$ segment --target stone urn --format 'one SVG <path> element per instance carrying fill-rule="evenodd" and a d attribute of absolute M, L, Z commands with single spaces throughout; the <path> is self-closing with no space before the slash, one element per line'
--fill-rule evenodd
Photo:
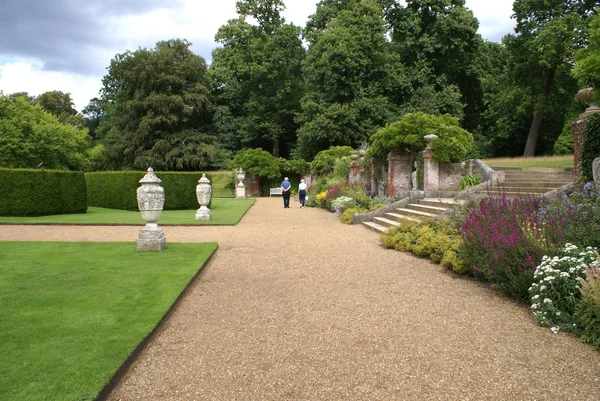
<path fill-rule="evenodd" d="M 364 158 L 364 157 L 366 153 L 367 152 L 363 149 L 360 149 L 358 152 L 358 153 L 360 157 L 360 158 Z"/>
<path fill-rule="evenodd" d="M 212 187 L 210 181 L 206 176 L 206 174 L 202 174 L 202 176 L 198 182 L 198 184 L 196 187 L 196 194 L 197 200 L 200 206 L 196 213 L 196 220 L 211 220 L 211 212 L 208 206 L 210 204 L 212 193 Z"/>
<path fill-rule="evenodd" d="M 595 89 L 590 87 L 589 88 L 585 88 L 578 91 L 577 96 L 578 99 L 587 104 L 590 106 L 586 111 L 597 110 L 599 109 L 597 105 L 595 103 Z"/>
<path fill-rule="evenodd" d="M 359 155 L 357 154 L 351 154 L 350 157 L 352 161 L 356 161 L 359 157 Z"/>
<path fill-rule="evenodd" d="M 137 190 L 137 196 L 138 208 L 146 224 L 144 228 L 140 230 L 137 242 L 137 251 L 159 251 L 165 248 L 166 244 L 166 239 L 163 232 L 158 226 L 157 222 L 160 218 L 163 209 L 165 197 L 164 190 L 160 185 L 161 181 L 154 173 L 153 168 L 148 168 L 147 173 L 139 182 L 141 185 Z"/>
<path fill-rule="evenodd" d="M 235 172 L 236 180 L 236 188 L 241 182 L 242 186 L 245 178 L 245 176 L 246 174 L 241 167 Z"/>
<path fill-rule="evenodd" d="M 427 144 L 427 148 L 430 148 L 430 143 L 434 140 L 438 138 L 438 136 L 434 134 L 428 134 L 423 137 L 425 141 Z"/>

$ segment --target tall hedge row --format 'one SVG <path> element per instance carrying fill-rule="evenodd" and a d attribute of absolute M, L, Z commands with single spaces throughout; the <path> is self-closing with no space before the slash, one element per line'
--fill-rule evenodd
<path fill-rule="evenodd" d="M 139 171 L 119 171 L 117 172 L 93 172 L 85 174 L 88 197 L 88 205 L 93 206 L 124 210 L 137 210 L 136 190 L 140 186 L 139 181 L 146 173 Z M 196 198 L 195 189 L 202 174 L 197 172 L 154 172 L 162 180 L 161 185 L 165 191 L 165 201 L 164 210 L 182 210 L 197 209 L 199 205 Z M 231 176 L 230 172 L 205 173 L 213 186 L 213 197 L 226 195 L 233 196 L 229 189 L 222 188 Z"/>
<path fill-rule="evenodd" d="M 36 216 L 60 214 L 85 213 L 87 209 L 87 197 L 85 177 L 83 172 L 49 170 L 29 169 L 10 169 L 0 168 L 0 216 Z"/>

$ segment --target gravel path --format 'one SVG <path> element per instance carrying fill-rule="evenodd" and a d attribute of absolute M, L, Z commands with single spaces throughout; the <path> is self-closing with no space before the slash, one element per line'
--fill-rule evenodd
<path fill-rule="evenodd" d="M 318 209 L 283 208 L 281 198 L 260 198 L 236 227 L 164 227 L 168 242 L 219 242 L 219 250 L 167 321 L 138 357 L 108 400 L 526 400 L 600 400 L 600 353 L 567 334 L 554 334 L 535 325 L 528 308 L 494 294 L 484 285 L 451 274 L 429 261 L 380 247 L 378 236 L 364 227 L 343 225 L 332 214 Z M 0 240 L 135 241 L 139 227 L 98 227 L 0 226 Z"/>

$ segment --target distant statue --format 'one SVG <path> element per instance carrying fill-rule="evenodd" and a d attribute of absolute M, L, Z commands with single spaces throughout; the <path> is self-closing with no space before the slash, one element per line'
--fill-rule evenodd
<path fill-rule="evenodd" d="M 600 181 L 600 157 L 598 157 L 593 160 L 592 173 L 593 171 L 593 180 L 596 182 Z"/>
<path fill-rule="evenodd" d="M 417 173 L 418 164 L 415 160 L 414 165 L 415 169 L 411 174 L 411 180 L 412 190 L 416 191 L 418 190 Z"/>

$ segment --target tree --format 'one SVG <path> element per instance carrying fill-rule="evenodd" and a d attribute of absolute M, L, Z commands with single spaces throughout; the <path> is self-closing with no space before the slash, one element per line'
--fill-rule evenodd
<path fill-rule="evenodd" d="M 303 79 L 301 73 L 301 62 L 305 54 L 300 38 L 300 28 L 286 23 L 280 13 L 285 6 L 278 0 L 244 0 L 237 2 L 238 19 L 231 20 L 219 29 L 215 39 L 223 47 L 213 50 L 213 61 L 210 68 L 213 90 L 217 104 L 214 117 L 215 131 L 224 147 L 235 151 L 245 147 L 259 147 L 270 151 L 275 156 L 288 155 L 296 142 L 297 125 L 294 121 L 294 116 L 300 109 L 300 101 L 303 91 Z M 252 25 L 246 21 L 251 16 L 258 24 Z"/>
<path fill-rule="evenodd" d="M 412 96 L 413 111 L 436 112 L 436 105 L 440 104 L 444 109 L 437 111 L 442 114 L 449 113 L 463 119 L 462 126 L 473 131 L 478 125 L 483 106 L 483 92 L 477 67 L 477 58 L 483 42 L 478 32 L 478 22 L 471 11 L 465 7 L 465 0 L 407 0 L 404 7 L 398 2 L 386 3 L 386 17 L 389 22 L 394 49 L 399 53 L 401 61 L 410 71 L 409 75 L 414 89 Z M 454 90 L 459 94 L 460 99 L 447 98 Z"/>
<path fill-rule="evenodd" d="M 13 99 L 0 95 L 0 166 L 14 168 L 33 168 L 40 167 L 54 169 L 87 170 L 90 166 L 89 155 L 90 149 L 86 130 L 69 125 L 60 123 L 58 118 L 43 110 L 39 105 L 31 103 L 26 97 L 18 96 Z"/>
<path fill-rule="evenodd" d="M 154 49 L 140 49 L 116 55 L 108 68 L 108 74 L 103 78 L 102 99 L 103 120 L 97 131 L 106 149 L 106 168 L 130 168 L 145 169 L 150 166 L 164 170 L 193 170 L 208 167 L 217 149 L 214 138 L 206 132 L 210 122 L 211 100 L 208 89 L 206 64 L 203 58 L 192 53 L 190 49 L 191 43 L 186 40 L 159 41 Z"/>
<path fill-rule="evenodd" d="M 40 105 L 42 108 L 58 118 L 61 123 L 73 125 L 81 128 L 85 126 L 85 121 L 82 115 L 79 114 L 75 108 L 70 93 L 66 93 L 61 91 L 49 91 L 43 93 L 35 98 L 34 102 Z"/>
<path fill-rule="evenodd" d="M 88 128 L 88 133 L 91 138 L 95 140 L 100 139 L 96 135 L 96 131 L 102 120 L 104 114 L 104 110 L 102 102 L 99 98 L 94 97 L 90 101 L 86 107 L 82 110 L 81 114 L 85 117 L 85 121 L 84 125 Z"/>
<path fill-rule="evenodd" d="M 430 146 L 434 151 L 433 158 L 440 162 L 451 162 L 462 161 L 471 149 L 473 145 L 473 135 L 460 127 L 458 119 L 450 115 L 434 116 L 419 112 L 406 114 L 401 119 L 378 130 L 372 137 L 372 145 L 368 153 L 375 158 L 382 159 L 391 151 L 400 151 L 410 153 L 414 153 L 424 150 L 427 144 L 424 139 L 424 135 L 433 134 L 439 137 L 431 141 Z"/>
<path fill-rule="evenodd" d="M 383 125 L 394 112 L 387 90 L 391 81 L 389 50 L 385 35 L 386 31 L 381 8 L 375 1 L 345 0 L 346 1 L 324 0 L 317 5 L 317 12 L 308 23 L 305 36 L 311 44 L 306 58 L 303 63 L 303 71 L 307 81 L 307 91 L 302 100 L 302 111 L 296 119 L 302 125 L 298 132 L 298 143 L 300 156 L 310 161 L 318 152 L 333 146 L 357 146 L 366 141 L 379 125 Z"/>
<path fill-rule="evenodd" d="M 518 0 L 513 3 L 514 16 L 517 22 L 514 35 L 507 35 L 504 40 L 510 55 L 510 77 L 513 84 L 529 90 L 533 107 L 533 111 L 523 155 L 527 157 L 535 155 L 541 127 L 550 104 L 553 90 L 564 90 L 559 85 L 573 86 L 569 76 L 574 52 L 585 44 L 587 19 L 596 4 L 596 0 Z"/>
<path fill-rule="evenodd" d="M 580 84 L 584 86 L 590 86 L 596 88 L 596 97 L 600 88 L 600 8 L 595 8 L 595 14 L 590 20 L 588 46 L 580 49 L 575 54 L 575 65 L 573 74 Z"/>
<path fill-rule="evenodd" d="M 240 167 L 250 174 L 261 177 L 274 178 L 280 175 L 280 168 L 278 159 L 265 150 L 259 149 L 246 149 L 237 153 L 234 159 L 234 165 Z"/>

